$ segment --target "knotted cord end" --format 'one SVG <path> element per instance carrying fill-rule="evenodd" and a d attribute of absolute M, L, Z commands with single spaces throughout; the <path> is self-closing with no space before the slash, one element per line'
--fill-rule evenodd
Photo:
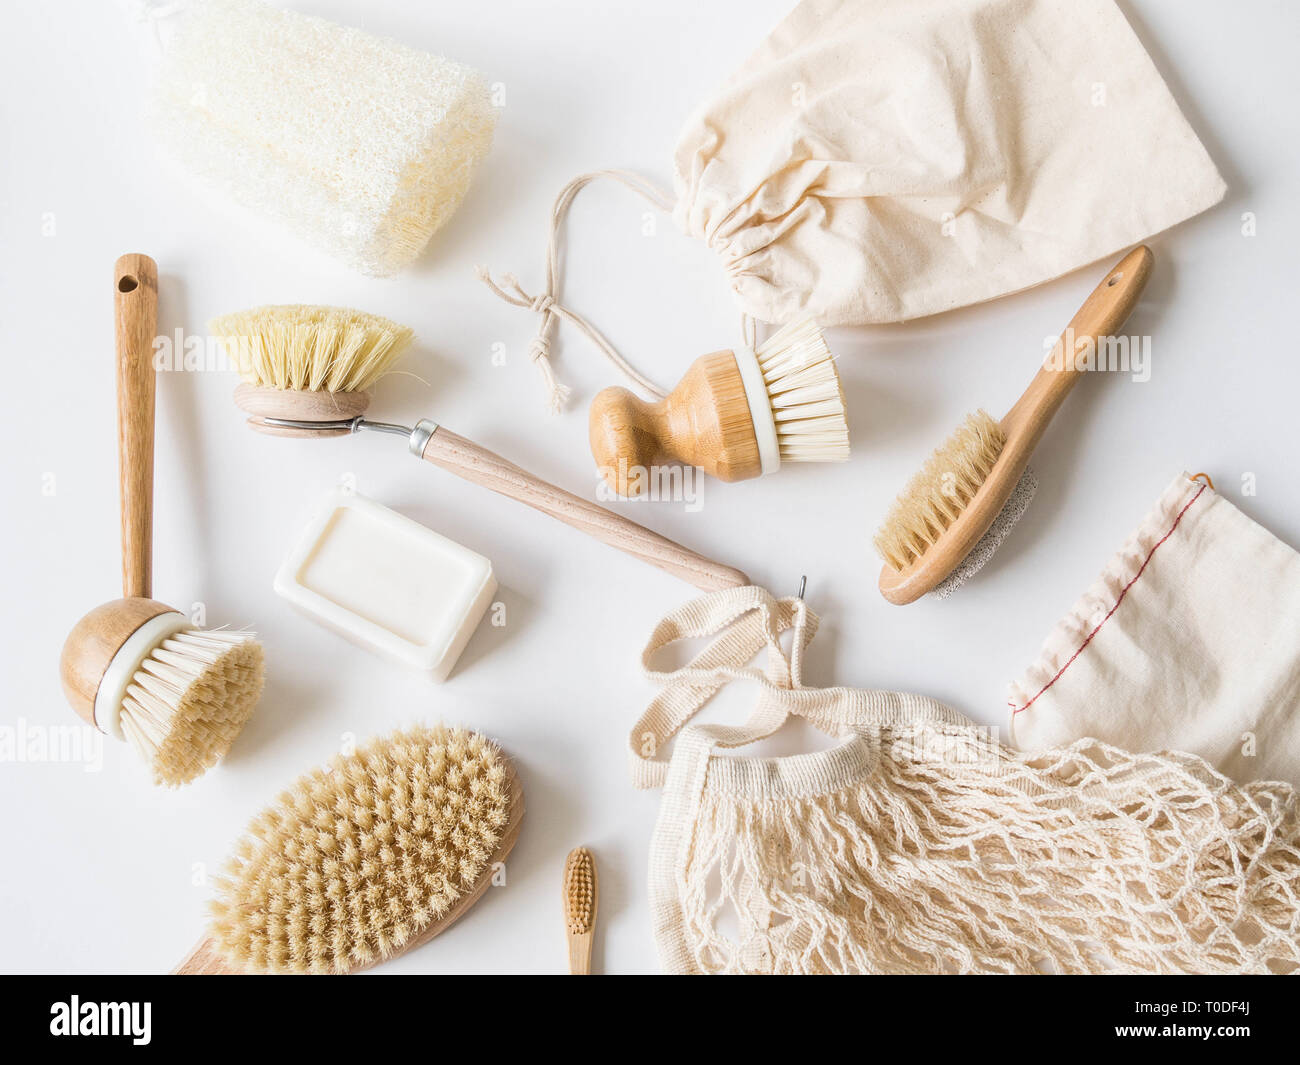
<path fill-rule="evenodd" d="M 528 295 L 513 274 L 502 274 L 499 285 L 484 265 L 476 266 L 476 275 L 500 298 L 513 305 L 532 310 L 542 316 L 536 336 L 529 347 L 529 358 L 537 366 L 546 386 L 548 407 L 553 415 L 562 411 L 570 394 L 569 388 L 556 381 L 550 358 L 549 338 L 554 319 L 563 319 L 583 333 L 606 358 L 634 384 L 656 399 L 663 399 L 668 394 L 633 368 L 598 329 L 581 315 L 560 303 L 555 296 L 559 288 L 561 275 L 558 246 L 561 225 L 573 197 L 588 183 L 598 177 L 614 178 L 661 210 L 671 211 L 671 198 L 638 175 L 627 171 L 607 170 L 581 175 L 567 184 L 555 201 L 548 240 L 545 290 L 536 297 Z"/>
<path fill-rule="evenodd" d="M 552 416 L 561 414 L 566 406 L 571 393 L 570 387 L 558 381 L 555 376 L 553 366 L 549 357 L 549 342 L 539 335 L 530 345 L 529 355 L 541 374 L 547 394 L 547 410 Z"/>
<path fill-rule="evenodd" d="M 549 292 L 535 297 L 526 293 L 513 273 L 503 273 L 499 284 L 484 265 L 476 266 L 476 276 L 488 286 L 499 298 L 512 305 L 533 311 L 542 316 L 538 331 L 528 346 L 528 358 L 538 369 L 542 377 L 547 396 L 547 407 L 550 414 L 557 415 L 563 411 L 572 390 L 557 380 L 550 357 L 550 344 L 549 333 L 552 316 L 563 311 Z"/>

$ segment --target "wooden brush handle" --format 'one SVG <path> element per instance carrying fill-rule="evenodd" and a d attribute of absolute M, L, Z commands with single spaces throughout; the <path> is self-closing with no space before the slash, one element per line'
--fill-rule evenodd
<path fill-rule="evenodd" d="M 171 971 L 170 975 L 240 975 L 241 971 L 229 965 L 221 955 L 210 938 L 204 937 L 176 967 Z"/>
<path fill-rule="evenodd" d="M 1099 339 L 1110 337 L 1121 329 L 1137 304 L 1150 275 L 1154 260 L 1152 252 L 1145 246 L 1139 246 L 1127 255 L 1107 275 L 1087 299 L 1066 328 L 1027 389 L 1000 423 L 1009 440 L 1014 439 L 1026 456 L 1031 452 L 1072 387 L 1086 371 L 1076 367 L 1077 349 L 1069 345 L 1083 341 L 1095 345 Z"/>
<path fill-rule="evenodd" d="M 708 474 L 724 481 L 737 481 L 759 476 L 762 470 L 760 450 L 742 378 L 733 351 L 724 350 L 698 358 L 671 394 L 659 403 L 647 403 L 623 387 L 603 389 L 593 400 L 589 420 L 589 441 L 600 474 L 620 496 L 637 495 L 647 479 L 636 471 L 649 471 L 657 460 L 677 461 L 702 468 Z"/>
<path fill-rule="evenodd" d="M 664 442 L 670 435 L 665 426 L 667 419 L 663 403 L 648 403 L 623 387 L 609 387 L 595 395 L 589 414 L 589 443 L 600 475 L 615 493 L 625 498 L 639 494 L 639 482 L 631 476 L 631 471 L 650 468 L 660 458 L 681 458 L 669 451 Z"/>
<path fill-rule="evenodd" d="M 594 934 L 590 932 L 581 933 L 573 932 L 567 932 L 569 972 L 572 975 L 590 975 Z"/>
<path fill-rule="evenodd" d="M 157 270 L 155 262 L 145 254 L 123 254 L 115 263 L 114 282 L 122 558 L 123 594 L 124 598 L 150 598 L 151 592 L 153 472 L 154 458 L 155 382 L 153 347 L 157 332 Z"/>
<path fill-rule="evenodd" d="M 1024 393 L 1000 423 L 1007 438 L 990 472 L 958 517 L 903 571 L 884 564 L 879 579 L 880 592 L 889 602 L 901 605 L 913 602 L 939 585 L 961 564 L 999 515 L 1024 472 L 1031 455 L 1057 409 L 1084 371 L 1075 367 L 1073 350 L 1067 350 L 1069 339 L 1094 341 L 1117 333 L 1135 307 L 1150 275 L 1155 257 L 1147 247 L 1139 246 L 1112 268 L 1075 315 Z"/>
<path fill-rule="evenodd" d="M 429 438 L 421 457 L 433 464 L 547 514 L 603 542 L 666 571 L 708 592 L 750 583 L 744 573 L 711 560 L 602 507 L 536 477 L 485 448 L 440 426 Z"/>

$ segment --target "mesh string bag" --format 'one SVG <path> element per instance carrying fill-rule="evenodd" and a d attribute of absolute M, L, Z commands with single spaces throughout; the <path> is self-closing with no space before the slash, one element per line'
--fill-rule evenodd
<path fill-rule="evenodd" d="M 957 712 L 926 697 L 896 692 L 802 686 L 800 665 L 818 622 L 800 599 L 776 600 L 760 588 L 721 591 L 677 610 L 657 626 L 642 662 L 661 688 L 629 739 L 634 784 L 665 789 L 650 855 L 650 893 L 656 943 L 664 970 L 680 973 L 1290 973 L 1300 970 L 1300 807 L 1292 787 L 1281 783 L 1235 784 L 1195 756 L 1170 752 L 1136 755 L 1091 739 L 1030 756 L 1013 751 Z M 794 714 L 840 739 L 835 748 L 792 757 L 758 758 L 724 752 L 772 734 Z M 720 688 L 736 679 L 758 685 L 757 707 L 744 727 L 687 723 Z M 692 636 L 713 640 L 689 665 L 665 673 L 654 666 L 660 649 Z M 787 657 L 780 638 L 791 629 L 794 643 Z M 766 668 L 747 665 L 765 647 Z"/>

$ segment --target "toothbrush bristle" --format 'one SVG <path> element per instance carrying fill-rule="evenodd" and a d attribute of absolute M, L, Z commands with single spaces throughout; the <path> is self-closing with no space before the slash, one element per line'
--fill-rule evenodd
<path fill-rule="evenodd" d="M 571 851 L 566 860 L 564 871 L 564 893 L 566 925 L 570 933 L 579 934 L 590 933 L 594 925 L 596 910 L 596 873 L 593 855 L 586 847 L 580 847 Z"/>

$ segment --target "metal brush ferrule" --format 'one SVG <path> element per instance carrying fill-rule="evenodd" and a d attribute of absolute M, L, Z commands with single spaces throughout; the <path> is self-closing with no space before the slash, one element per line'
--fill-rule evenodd
<path fill-rule="evenodd" d="M 418 458 L 422 458 L 430 439 L 439 427 L 437 423 L 427 419 L 420 419 L 409 433 L 409 451 Z"/>

